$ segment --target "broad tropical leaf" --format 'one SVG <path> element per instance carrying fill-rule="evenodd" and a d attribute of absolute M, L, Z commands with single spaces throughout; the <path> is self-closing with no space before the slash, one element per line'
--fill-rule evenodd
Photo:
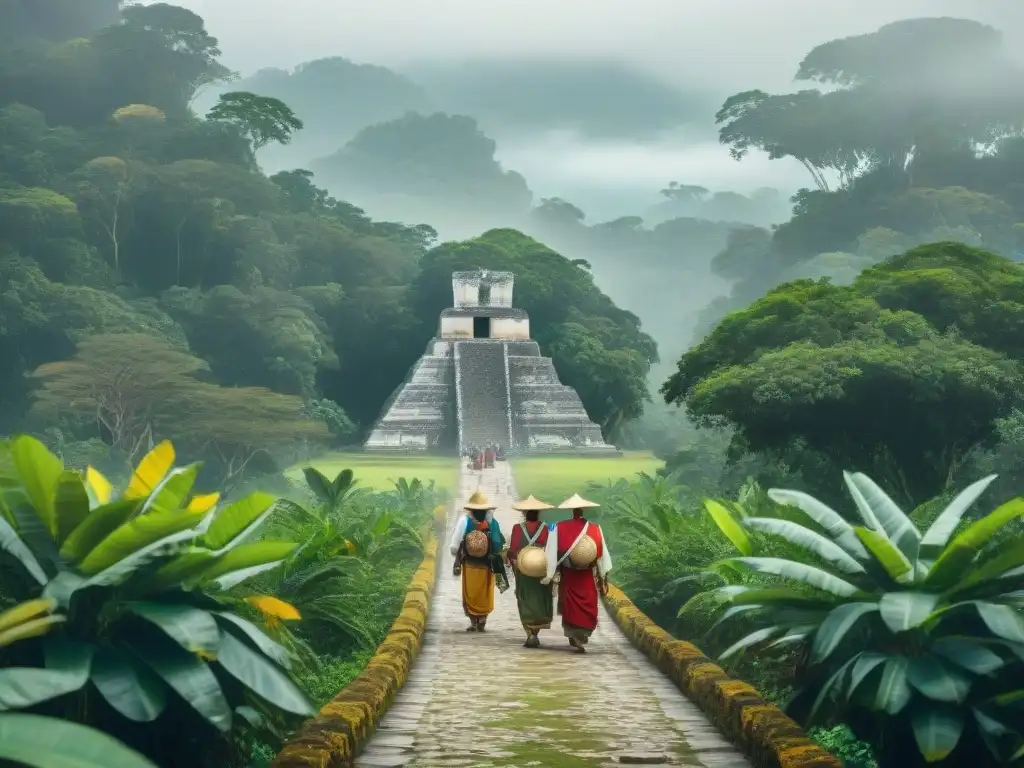
<path fill-rule="evenodd" d="M 926 583 L 940 588 L 953 586 L 962 575 L 970 562 L 1001 528 L 1024 515 L 1024 498 L 1016 498 L 1002 505 L 988 515 L 976 521 L 951 541 L 930 569 Z"/>
<path fill-rule="evenodd" d="M 719 658 L 723 660 L 746 648 L 769 639 L 776 635 L 780 634 L 784 631 L 784 627 L 773 626 L 757 630 L 749 634 L 719 654 Z"/>
<path fill-rule="evenodd" d="M 963 516 L 970 507 L 998 476 L 993 474 L 971 484 L 957 495 L 945 508 L 934 521 L 922 538 L 921 543 L 922 555 L 927 555 L 931 550 L 939 551 L 947 545 L 950 537 L 958 526 Z"/>
<path fill-rule="evenodd" d="M 824 660 L 834 651 L 860 618 L 868 614 L 879 610 L 878 604 L 871 602 L 851 602 L 833 609 L 822 623 L 817 627 L 812 648 L 812 663 L 818 663 Z"/>
<path fill-rule="evenodd" d="M 858 526 L 853 529 L 857 537 L 865 546 L 874 558 L 894 581 L 901 583 L 906 583 L 912 580 L 914 575 L 912 564 L 900 550 L 894 546 L 884 534 L 867 528 Z"/>
<path fill-rule="evenodd" d="M 864 652 L 857 655 L 856 660 L 852 668 L 850 681 L 846 691 L 846 696 L 847 700 L 851 699 L 865 679 L 880 665 L 888 661 L 889 655 L 875 652 Z"/>
<path fill-rule="evenodd" d="M 120 526 L 132 517 L 141 505 L 142 501 L 136 500 L 119 500 L 93 509 L 87 518 L 70 534 L 61 547 L 60 554 L 63 559 L 72 562 L 77 562 L 88 555 L 102 541 Z"/>
<path fill-rule="evenodd" d="M 123 499 L 143 499 L 148 497 L 157 487 L 171 469 L 175 460 L 175 451 L 171 442 L 165 440 L 153 448 L 139 463 L 123 495 Z"/>
<path fill-rule="evenodd" d="M 842 597 L 852 597 L 858 593 L 857 588 L 851 584 L 818 568 L 804 564 L 779 558 L 755 557 L 734 558 L 731 562 L 743 565 L 760 572 L 769 573 L 823 590 Z"/>
<path fill-rule="evenodd" d="M 316 710 L 308 698 L 285 673 L 264 655 L 230 633 L 225 633 L 223 639 L 217 661 L 229 673 L 266 701 L 285 711 L 304 716 L 312 715 Z"/>
<path fill-rule="evenodd" d="M 0 632 L 6 631 L 26 622 L 48 615 L 56 606 L 56 601 L 49 599 L 35 599 L 20 604 L 1 613 L 0 614 Z"/>
<path fill-rule="evenodd" d="M 220 498 L 220 493 L 210 493 L 212 494 L 196 495 L 190 500 L 187 506 L 188 511 L 200 514 L 208 512 L 215 507 Z"/>
<path fill-rule="evenodd" d="M 158 542 L 169 539 L 177 534 L 190 531 L 197 526 L 201 519 L 201 515 L 180 510 L 166 510 L 156 509 L 125 522 L 102 541 L 79 563 L 79 570 L 88 575 L 97 574 L 125 560 L 130 556 Z"/>
<path fill-rule="evenodd" d="M 206 662 L 173 644 L 138 649 L 139 656 L 186 702 L 208 721 L 224 733 L 229 732 L 232 724 L 232 711 L 216 678 Z"/>
<path fill-rule="evenodd" d="M 87 487 L 91 497 L 95 502 L 94 506 L 100 506 L 108 504 L 112 497 L 113 491 L 113 487 L 107 478 L 91 466 L 87 466 L 85 473 L 85 479 Z"/>
<path fill-rule="evenodd" d="M 42 585 L 47 584 L 48 578 L 35 556 L 6 518 L 0 516 L 0 549 L 7 552 L 21 563 L 36 582 Z"/>
<path fill-rule="evenodd" d="M 911 690 L 907 680 L 908 658 L 896 655 L 888 657 L 885 661 L 881 678 L 875 695 L 874 708 L 892 715 L 896 715 L 904 709 L 911 699 Z"/>
<path fill-rule="evenodd" d="M 1024 534 L 1016 534 L 1005 539 L 992 549 L 986 551 L 987 558 L 979 565 L 971 570 L 966 578 L 950 589 L 951 593 L 959 593 L 993 581 L 1003 576 L 1012 577 L 1015 570 L 1024 566 Z"/>
<path fill-rule="evenodd" d="M 216 656 L 220 645 L 221 633 L 212 614 L 207 611 L 189 605 L 146 602 L 132 602 L 127 605 L 133 612 L 156 625 L 186 650 L 194 654 Z"/>
<path fill-rule="evenodd" d="M 308 486 L 321 501 L 329 502 L 333 500 L 332 488 L 332 484 L 324 475 L 314 468 L 310 467 L 305 467 L 302 471 Z"/>
<path fill-rule="evenodd" d="M 334 499 L 337 500 L 343 497 L 348 490 L 353 486 L 354 478 L 353 470 L 346 468 L 339 472 L 332 483 L 331 491 Z"/>
<path fill-rule="evenodd" d="M 939 599 L 939 595 L 929 593 L 908 591 L 904 592 L 890 592 L 882 595 L 878 603 L 881 616 L 887 627 L 893 632 L 904 632 L 919 626 L 930 616 L 937 606 Z"/>
<path fill-rule="evenodd" d="M 180 509 L 190 494 L 201 466 L 197 463 L 184 467 L 171 469 L 147 498 L 142 508 L 143 513 L 153 509 L 158 509 L 171 511 Z"/>
<path fill-rule="evenodd" d="M 65 720 L 26 714 L 0 714 L 0 758 L 35 768 L 158 768 L 138 753 L 102 732 Z"/>
<path fill-rule="evenodd" d="M 908 516 L 873 480 L 861 473 L 844 473 L 844 479 L 868 527 L 885 534 L 910 562 L 916 561 L 920 547 L 921 535 Z"/>
<path fill-rule="evenodd" d="M 1024 643 L 1024 618 L 1019 611 L 1009 606 L 982 601 L 973 601 L 976 609 L 989 630 L 998 637 L 1014 643 Z"/>
<path fill-rule="evenodd" d="M 841 515 L 823 503 L 808 494 L 798 491 L 779 489 L 771 489 L 766 493 L 771 500 L 781 505 L 793 506 L 801 510 L 825 530 L 829 537 L 855 557 L 865 558 L 869 555 L 854 533 L 853 528 Z"/>
<path fill-rule="evenodd" d="M 150 669 L 137 662 L 132 654 L 101 650 L 93 661 L 90 679 L 108 703 L 125 717 L 136 722 L 152 722 L 165 710 L 167 702 L 166 686 Z"/>
<path fill-rule="evenodd" d="M 781 519 L 763 518 L 747 518 L 744 522 L 744 526 L 760 532 L 779 536 L 798 547 L 808 550 L 845 573 L 864 573 L 865 569 L 858 561 L 838 545 L 812 530 L 797 523 Z"/>
<path fill-rule="evenodd" d="M 945 637 L 937 640 L 932 646 L 932 650 L 957 665 L 978 675 L 989 675 L 1004 666 L 1005 662 L 1000 656 L 971 638 L 963 637 Z"/>
<path fill-rule="evenodd" d="M 290 542 L 261 541 L 242 544 L 213 559 L 203 570 L 199 578 L 202 583 L 210 583 L 227 579 L 237 573 L 257 568 L 272 568 L 284 561 L 295 549 L 297 545 Z"/>
<path fill-rule="evenodd" d="M 0 668 L 0 710 L 24 709 L 34 705 L 81 689 L 88 679 L 94 650 L 92 646 L 66 642 L 48 642 L 45 647 L 47 668 Z"/>
<path fill-rule="evenodd" d="M 64 470 L 58 478 L 54 491 L 54 508 L 57 530 L 56 542 L 60 545 L 90 514 L 90 504 L 88 494 L 79 473 L 71 470 Z"/>
<path fill-rule="evenodd" d="M 37 515 L 52 538 L 56 541 L 59 532 L 54 503 L 56 485 L 64 469 L 63 463 L 55 456 L 38 440 L 28 435 L 20 435 L 11 442 L 11 456 L 23 488 Z"/>
<path fill-rule="evenodd" d="M 950 703 L 963 703 L 971 689 L 971 679 L 963 671 L 945 663 L 935 656 L 928 655 L 910 658 L 907 669 L 907 678 L 911 685 L 931 700 Z"/>
<path fill-rule="evenodd" d="M 271 495 L 257 492 L 250 494 L 220 510 L 216 515 L 203 538 L 204 545 L 218 553 L 233 545 L 239 544 L 254 532 L 272 512 L 276 499 Z"/>
<path fill-rule="evenodd" d="M 709 515 L 721 531 L 743 556 L 748 556 L 752 554 L 752 546 L 749 538 L 741 526 L 733 516 L 731 512 L 720 503 L 710 499 L 706 499 L 703 504 Z"/>
<path fill-rule="evenodd" d="M 204 569 L 208 567 L 216 558 L 207 551 L 198 549 L 180 554 L 158 569 L 153 575 L 151 583 L 156 590 L 180 586 L 199 577 Z"/>
<path fill-rule="evenodd" d="M 963 715 L 954 708 L 941 708 L 933 706 L 926 708 L 919 708 L 912 713 L 911 722 L 918 748 L 927 762 L 937 762 L 948 757 L 958 744 L 964 727 Z"/>
<path fill-rule="evenodd" d="M 233 613 L 219 611 L 216 615 L 218 619 L 225 621 L 231 626 L 239 630 L 265 654 L 274 661 L 283 667 L 288 668 L 292 662 L 286 649 L 274 641 L 255 625 Z"/>

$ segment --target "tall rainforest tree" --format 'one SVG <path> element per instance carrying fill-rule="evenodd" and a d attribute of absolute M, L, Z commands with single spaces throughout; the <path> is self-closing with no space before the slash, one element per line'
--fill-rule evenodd
<path fill-rule="evenodd" d="M 819 190 L 827 191 L 833 174 L 844 188 L 867 171 L 886 167 L 899 176 L 906 172 L 912 156 L 935 151 L 989 145 L 1001 138 L 1019 134 L 1024 116 L 1024 96 L 1015 85 L 1024 73 L 1005 48 L 1001 34 L 990 27 L 965 19 L 925 18 L 893 22 L 872 33 L 832 41 L 814 48 L 799 65 L 796 80 L 821 84 L 826 90 L 807 89 L 794 94 L 772 95 L 755 89 L 729 97 L 715 118 L 721 127 L 720 140 L 738 160 L 754 149 L 766 152 L 770 158 L 792 157 L 804 165 Z"/>
<path fill-rule="evenodd" d="M 207 116 L 209 120 L 222 121 L 235 125 L 250 142 L 254 154 L 272 141 L 284 145 L 290 143 L 293 133 L 304 128 L 303 123 L 285 103 L 278 99 L 246 92 L 230 92 L 220 96 L 218 103 L 211 109 Z"/>

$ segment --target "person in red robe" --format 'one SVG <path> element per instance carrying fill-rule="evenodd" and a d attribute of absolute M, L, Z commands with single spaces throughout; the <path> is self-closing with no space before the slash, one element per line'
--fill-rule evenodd
<path fill-rule="evenodd" d="M 584 509 L 599 507 L 597 503 L 586 500 L 576 494 L 559 505 L 559 509 L 572 509 L 572 518 L 550 526 L 546 548 L 548 567 L 545 583 L 551 583 L 557 572 L 559 579 L 558 611 L 562 618 L 563 631 L 570 644 L 579 653 L 585 653 L 585 647 L 598 623 L 598 596 L 607 593 L 607 577 L 613 565 L 603 532 L 598 524 L 584 518 Z M 593 541 L 596 551 L 590 564 L 574 562 L 570 558 L 571 553 L 586 536 Z"/>

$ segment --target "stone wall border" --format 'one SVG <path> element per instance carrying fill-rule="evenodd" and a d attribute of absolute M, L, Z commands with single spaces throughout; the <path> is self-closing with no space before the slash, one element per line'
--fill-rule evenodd
<path fill-rule="evenodd" d="M 694 702 L 720 731 L 740 748 L 757 768 L 842 768 L 842 762 L 812 741 L 802 729 L 776 706 L 765 702 L 754 688 L 745 682 L 734 680 L 694 645 L 674 638 L 639 610 L 620 589 L 611 585 L 604 601 L 610 615 L 629 640 L 640 650 Z"/>
<path fill-rule="evenodd" d="M 437 575 L 439 542 L 446 520 L 446 506 L 435 508 L 434 524 L 429 530 L 422 562 L 410 580 L 400 614 L 362 672 L 321 709 L 317 716 L 307 721 L 270 764 L 270 768 L 343 768 L 351 765 L 368 742 L 381 719 L 404 684 L 422 644 Z"/>

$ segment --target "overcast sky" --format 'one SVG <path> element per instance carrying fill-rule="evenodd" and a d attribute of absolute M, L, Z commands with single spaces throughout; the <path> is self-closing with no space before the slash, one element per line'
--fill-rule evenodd
<path fill-rule="evenodd" d="M 1004 30 L 1012 50 L 1024 43 L 1024 0 L 428 0 L 171 0 L 204 16 L 209 30 L 220 39 L 226 64 L 246 74 L 263 67 L 289 67 L 316 58 L 331 56 L 404 68 L 421 59 L 453 60 L 478 56 L 616 58 L 682 87 L 716 90 L 723 95 L 751 88 L 786 89 L 801 57 L 816 44 L 839 37 L 868 32 L 890 21 L 919 16 L 953 16 L 977 19 Z M 522 173 L 541 196 L 591 191 L 597 197 L 616 197 L 615 189 L 657 188 L 672 178 L 711 187 L 748 191 L 763 185 L 791 189 L 808 183 L 802 168 L 755 158 L 736 164 L 721 145 L 676 139 L 654 146 L 599 145 L 561 136 L 529 146 L 499 148 L 502 161 Z"/>

